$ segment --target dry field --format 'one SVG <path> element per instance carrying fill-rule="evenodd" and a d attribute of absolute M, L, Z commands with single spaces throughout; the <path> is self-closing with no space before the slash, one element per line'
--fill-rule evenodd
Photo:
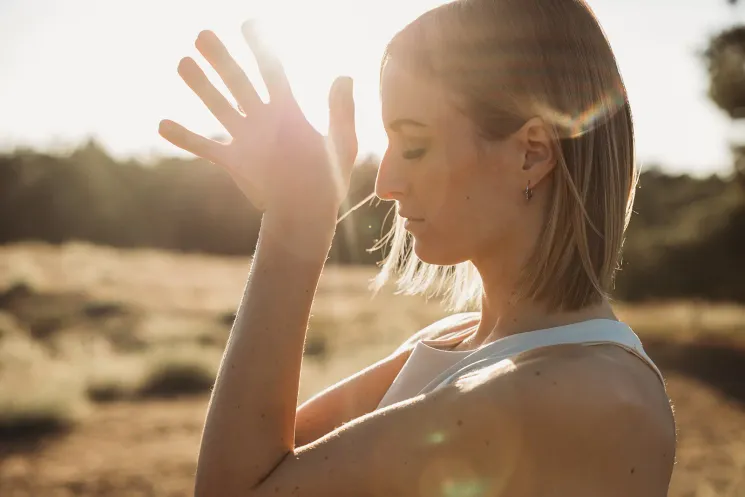
<path fill-rule="evenodd" d="M 210 385 L 249 266 L 249 258 L 225 258 L 136 250 L 120 250 L 72 244 L 60 247 L 27 244 L 0 248 L 0 497 L 89 496 L 190 496 L 196 455 Z M 639 306 L 617 305 L 618 314 L 635 329 L 668 378 L 668 389 L 675 406 L 679 433 L 677 463 L 670 496 L 745 496 L 745 307 L 688 302 Z M 373 298 L 366 287 L 372 268 L 328 267 L 324 273 L 311 322 L 301 380 L 301 399 L 388 354 L 408 335 L 446 313 L 435 303 L 385 292 Z"/>

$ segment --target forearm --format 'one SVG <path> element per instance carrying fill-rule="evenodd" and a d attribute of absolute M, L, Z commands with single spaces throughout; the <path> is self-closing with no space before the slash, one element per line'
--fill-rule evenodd
<path fill-rule="evenodd" d="M 371 412 L 375 409 L 408 358 L 409 352 L 403 351 L 384 358 L 311 398 L 298 408 L 295 426 L 295 447 L 300 447 L 318 439 L 345 423 Z"/>
<path fill-rule="evenodd" d="M 218 494 L 226 496 L 236 495 L 253 487 L 294 448 L 294 429 L 304 340 L 313 299 L 333 235 L 333 218 L 314 227 L 300 225 L 290 226 L 278 219 L 266 216 L 263 221 L 257 248 L 244 293 L 219 371 L 208 411 L 199 457 L 196 479 L 196 496 Z"/>

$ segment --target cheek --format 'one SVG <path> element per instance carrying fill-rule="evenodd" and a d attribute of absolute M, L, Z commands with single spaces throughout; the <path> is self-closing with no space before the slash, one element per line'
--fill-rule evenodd
<path fill-rule="evenodd" d="M 444 144 L 442 151 L 433 159 L 433 163 L 425 166 L 424 171 L 428 178 L 426 185 L 426 190 L 422 192 L 428 200 L 432 208 L 440 215 L 451 215 L 462 210 L 472 203 L 474 195 L 473 187 L 477 181 L 478 167 L 476 157 L 458 142 Z"/>
<path fill-rule="evenodd" d="M 471 223 L 476 220 L 492 198 L 491 191 L 492 178 L 488 177 L 487 168 L 479 162 L 478 158 L 475 154 L 462 152 L 454 153 L 448 157 L 447 172 L 444 183 L 447 190 L 445 207 L 453 221 L 457 223 Z"/>
<path fill-rule="evenodd" d="M 446 224 L 450 233 L 463 237 L 466 244 L 473 247 L 491 244 L 510 235 L 511 229 L 520 224 L 516 218 L 516 203 L 521 193 L 512 191 L 509 179 L 500 174 L 501 170 L 500 166 L 486 164 L 477 156 L 472 156 L 453 167 L 449 168 L 448 183 L 448 197 L 443 214 L 447 220 Z"/>
<path fill-rule="evenodd" d="M 426 207 L 426 212 L 438 229 L 449 236 L 459 234 L 471 239 L 483 236 L 488 238 L 498 223 L 499 215 L 505 206 L 499 205 L 508 199 L 507 190 L 508 178 L 502 177 L 502 158 L 497 156 L 504 150 L 480 151 L 471 135 L 459 128 L 454 129 L 449 139 L 444 142 L 442 148 L 419 165 L 418 196 Z"/>

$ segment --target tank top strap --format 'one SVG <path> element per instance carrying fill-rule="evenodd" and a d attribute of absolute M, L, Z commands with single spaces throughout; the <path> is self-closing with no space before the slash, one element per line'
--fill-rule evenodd
<path fill-rule="evenodd" d="M 451 383 L 462 375 L 494 364 L 527 351 L 555 345 L 570 344 L 594 345 L 611 344 L 619 346 L 641 359 L 655 372 L 665 388 L 664 376 L 644 350 L 641 341 L 629 326 L 622 322 L 608 319 L 593 319 L 583 322 L 542 330 L 531 331 L 508 336 L 485 345 L 465 357 L 438 375 L 419 392 L 421 394 L 430 392 Z"/>

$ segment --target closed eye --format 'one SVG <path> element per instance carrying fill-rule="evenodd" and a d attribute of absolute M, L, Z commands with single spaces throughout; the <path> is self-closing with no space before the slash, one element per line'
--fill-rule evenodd
<path fill-rule="evenodd" d="M 422 157 L 426 151 L 426 149 L 424 148 L 419 148 L 417 149 L 407 150 L 402 153 L 402 157 L 405 159 L 409 160 L 413 160 Z"/>

